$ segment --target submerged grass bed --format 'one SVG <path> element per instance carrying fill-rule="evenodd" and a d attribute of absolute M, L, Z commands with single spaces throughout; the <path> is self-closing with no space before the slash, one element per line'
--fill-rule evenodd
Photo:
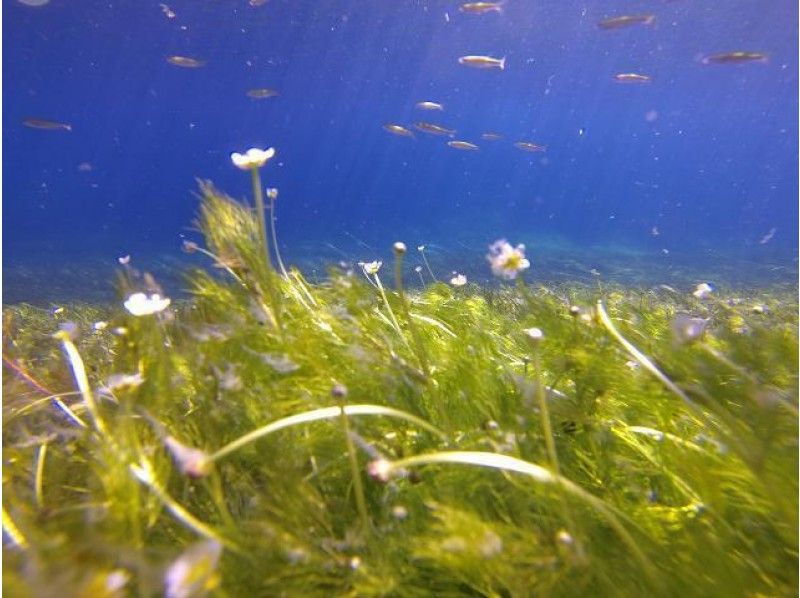
<path fill-rule="evenodd" d="M 491 289 L 435 283 L 421 290 L 402 291 L 404 247 L 396 246 L 396 272 L 367 264 L 361 272 L 333 269 L 325 283 L 310 285 L 298 271 L 275 271 L 265 256 L 271 244 L 262 218 L 205 183 L 199 223 L 206 247 L 187 242 L 185 250 L 210 256 L 220 274 L 199 269 L 187 279 L 194 299 L 148 315 L 135 316 L 124 310 L 69 305 L 58 315 L 21 305 L 4 309 L 3 490 L 4 588 L 11 596 L 240 595 L 330 596 L 709 595 L 744 596 L 796 595 L 798 533 L 797 296 L 715 293 L 703 299 L 671 289 L 547 288 L 531 283 Z M 120 295 L 161 292 L 156 282 L 127 265 L 119 278 Z"/>

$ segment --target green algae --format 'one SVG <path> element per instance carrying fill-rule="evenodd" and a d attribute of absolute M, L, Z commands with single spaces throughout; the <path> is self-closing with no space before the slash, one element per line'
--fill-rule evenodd
<path fill-rule="evenodd" d="M 136 317 L 122 309 L 69 305 L 57 314 L 22 305 L 4 309 L 3 483 L 4 587 L 11 595 L 157 595 L 163 590 L 168 566 L 204 539 L 222 547 L 220 560 L 208 557 L 194 595 L 466 595 L 793 595 L 797 593 L 798 399 L 797 299 L 787 292 L 717 293 L 707 301 L 666 289 L 528 285 L 452 288 L 440 282 L 416 291 L 386 288 L 383 270 L 367 277 L 333 268 L 324 282 L 311 284 L 295 269 L 283 276 L 265 258 L 259 218 L 205 182 L 198 225 L 206 247 L 188 244 L 199 265 L 186 279 L 193 298 L 155 315 Z M 679 313 L 709 320 L 703 334 L 686 340 L 672 331 Z M 158 285 L 127 267 L 117 281 L 121 297 Z M 75 358 L 85 363 L 88 387 L 76 393 Z M 67 321 L 78 325 L 72 361 L 67 359 L 72 335 L 59 329 Z M 620 340 L 630 344 L 662 374 L 659 380 Z M 69 418 L 50 395 L 57 394 L 86 427 Z M 533 345 L 525 329 L 539 328 L 545 336 Z"/>

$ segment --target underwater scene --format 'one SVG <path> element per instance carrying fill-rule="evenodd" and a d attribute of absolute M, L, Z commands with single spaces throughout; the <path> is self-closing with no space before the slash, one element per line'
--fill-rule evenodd
<path fill-rule="evenodd" d="M 4 592 L 18 597 L 455 596 L 797 596 L 798 584 L 798 4 L 793 2 L 682 0 L 398 0 L 390 2 L 343 0 L 3 0 L 2 519 Z"/>

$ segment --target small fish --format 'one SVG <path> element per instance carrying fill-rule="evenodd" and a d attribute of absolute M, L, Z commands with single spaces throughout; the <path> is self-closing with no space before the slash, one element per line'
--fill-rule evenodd
<path fill-rule="evenodd" d="M 458 59 L 459 63 L 466 66 L 483 69 L 491 69 L 495 68 L 504 71 L 506 58 L 504 57 L 499 59 L 487 56 L 475 55 L 469 55 L 467 56 L 463 56 Z"/>
<path fill-rule="evenodd" d="M 22 121 L 22 124 L 28 127 L 43 130 L 49 130 L 54 131 L 58 130 L 65 131 L 72 131 L 72 125 L 66 123 L 44 119 L 34 118 L 27 118 Z"/>
<path fill-rule="evenodd" d="M 777 231 L 777 227 L 773 227 L 760 239 L 759 244 L 763 245 L 771 241 Z"/>
<path fill-rule="evenodd" d="M 649 83 L 652 79 L 650 76 L 636 73 L 629 72 L 631 73 L 621 73 L 614 75 L 614 80 L 621 83 Z"/>
<path fill-rule="evenodd" d="M 385 130 L 395 135 L 405 137 L 409 137 L 414 138 L 413 132 L 406 128 L 402 126 L 395 124 L 387 124 L 383 125 L 384 130 Z"/>
<path fill-rule="evenodd" d="M 496 141 L 502 139 L 502 135 L 498 133 L 492 132 L 486 132 L 481 135 L 482 140 L 492 141 Z"/>
<path fill-rule="evenodd" d="M 489 2 L 479 1 L 477 2 L 471 2 L 462 4 L 458 9 L 462 12 L 474 14 L 483 14 L 491 12 L 496 12 L 501 13 L 502 11 L 503 2 Z"/>
<path fill-rule="evenodd" d="M 733 52 L 719 53 L 706 56 L 701 60 L 705 64 L 738 64 L 756 61 L 766 61 L 769 55 L 759 52 L 735 51 Z"/>
<path fill-rule="evenodd" d="M 263 5 L 267 3 L 268 0 L 249 0 L 249 5 L 252 7 L 258 7 Z"/>
<path fill-rule="evenodd" d="M 279 92 L 273 89 L 267 88 L 255 88 L 247 91 L 246 94 L 249 97 L 253 99 L 262 99 L 279 96 Z"/>
<path fill-rule="evenodd" d="M 515 147 L 521 150 L 529 152 L 542 152 L 546 151 L 546 146 L 530 142 L 521 141 L 514 143 Z"/>
<path fill-rule="evenodd" d="M 203 61 L 188 57 L 176 55 L 171 55 L 166 58 L 166 61 L 170 64 L 181 67 L 186 68 L 199 68 L 205 66 L 206 63 Z"/>
<path fill-rule="evenodd" d="M 474 151 L 479 149 L 479 147 L 472 143 L 464 141 L 448 141 L 447 144 L 449 147 L 460 150 L 467 150 Z"/>
<path fill-rule="evenodd" d="M 427 101 L 421 101 L 423 102 L 419 102 L 414 106 L 418 109 L 423 110 L 444 110 L 444 106 L 439 103 Z"/>
<path fill-rule="evenodd" d="M 161 9 L 163 14 L 169 19 L 173 19 L 177 16 L 175 12 L 167 5 L 162 3 L 163 4 L 158 4 Z"/>
<path fill-rule="evenodd" d="M 420 131 L 435 135 L 444 136 L 448 136 L 453 137 L 457 131 L 445 128 L 438 125 L 433 124 L 425 122 L 416 122 L 413 126 Z"/>
<path fill-rule="evenodd" d="M 617 29 L 640 24 L 643 25 L 649 25 L 653 23 L 655 19 L 655 16 L 651 14 L 645 14 L 641 15 L 626 15 L 607 19 L 599 22 L 598 27 L 605 30 Z"/>

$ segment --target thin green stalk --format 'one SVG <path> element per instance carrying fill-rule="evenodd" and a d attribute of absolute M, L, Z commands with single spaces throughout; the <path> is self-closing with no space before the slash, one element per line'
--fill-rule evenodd
<path fill-rule="evenodd" d="M 391 319 L 393 326 L 401 337 L 405 338 L 403 335 L 402 330 L 388 301 L 387 295 L 378 275 L 376 271 L 373 275 L 382 298 Z"/>
<path fill-rule="evenodd" d="M 265 207 L 261 185 L 259 169 L 256 165 L 251 168 L 251 177 L 259 226 L 260 240 L 262 247 L 262 255 L 265 256 L 266 264 L 265 279 L 269 296 L 274 319 L 279 329 L 281 328 L 279 296 L 275 287 L 275 282 L 272 278 L 273 270 L 267 233 L 266 222 Z"/>
<path fill-rule="evenodd" d="M 380 479 L 389 479 L 394 473 L 411 467 L 432 464 L 462 464 L 516 472 L 526 475 L 543 484 L 560 484 L 567 493 L 591 506 L 607 521 L 640 564 L 651 582 L 657 584 L 656 569 L 620 521 L 619 517 L 628 519 L 625 515 L 595 496 L 587 492 L 571 481 L 536 464 L 502 454 L 476 451 L 444 451 L 413 456 L 393 461 L 383 461 L 378 464 L 373 463 L 372 471 L 377 473 Z"/>
<path fill-rule="evenodd" d="M 153 466 L 143 455 L 140 465 L 132 463 L 128 465 L 129 469 L 140 482 L 149 488 L 165 507 L 169 511 L 183 524 L 205 538 L 215 540 L 229 548 L 236 548 L 231 542 L 223 538 L 207 525 L 196 518 L 170 496 L 164 487 L 156 480 Z"/>
<path fill-rule="evenodd" d="M 422 256 L 423 261 L 430 275 L 435 282 L 438 282 L 438 280 L 432 271 L 425 254 L 424 248 L 419 250 Z"/>
<path fill-rule="evenodd" d="M 315 421 L 340 417 L 342 407 L 328 407 L 305 412 L 277 420 L 244 435 L 221 448 L 208 458 L 208 464 L 214 462 L 259 439 L 282 429 Z M 343 406 L 345 414 L 349 416 L 358 415 L 378 415 L 399 418 L 414 424 L 446 440 L 448 438 L 439 429 L 425 421 L 411 414 L 392 408 L 367 404 Z"/>
<path fill-rule="evenodd" d="M 395 244 L 395 284 L 396 290 L 400 298 L 401 307 L 415 345 L 417 356 L 422 370 L 427 376 L 429 373 L 429 363 L 424 344 L 415 323 L 410 314 L 407 298 L 404 291 L 402 276 L 402 270 L 403 258 L 405 254 L 405 245 L 401 244 Z M 402 251 L 399 250 L 399 245 L 402 245 Z"/>
<path fill-rule="evenodd" d="M 345 410 L 345 406 L 343 400 L 344 394 L 339 394 L 340 421 L 345 440 L 354 488 L 355 497 L 357 509 L 361 520 L 363 533 L 368 535 L 371 530 L 371 526 L 367 508 L 363 485 L 361 478 L 361 474 L 355 449 L 350 433 L 348 417 Z"/>
<path fill-rule="evenodd" d="M 265 207 L 261 185 L 260 175 L 258 166 L 251 167 L 251 178 L 256 206 L 256 210 L 259 224 L 260 242 L 262 246 L 262 255 L 266 256 L 268 271 L 272 269 L 269 243 L 268 243 L 265 211 Z"/>
<path fill-rule="evenodd" d="M 44 468 L 48 444 L 44 443 L 40 445 L 37 454 L 35 480 L 35 500 L 38 507 L 41 508 L 44 506 L 43 495 L 43 482 Z"/>
<path fill-rule="evenodd" d="M 83 398 L 85 406 L 91 417 L 96 428 L 100 434 L 111 442 L 111 438 L 107 427 L 99 412 L 92 393 L 83 361 L 76 347 L 67 332 L 62 330 L 55 334 L 54 337 L 61 342 L 66 353 L 78 388 Z"/>
<path fill-rule="evenodd" d="M 276 227 L 275 204 L 275 198 L 273 194 L 270 194 L 270 216 L 272 240 L 274 245 L 275 256 L 282 274 L 285 279 L 289 279 L 289 276 L 280 255 L 277 239 Z"/>
<path fill-rule="evenodd" d="M 609 317 L 603 306 L 602 300 L 598 300 L 597 305 L 597 311 L 602 323 L 613 337 L 621 344 L 636 361 L 660 381 L 668 389 L 681 399 L 684 403 L 697 413 L 701 413 L 699 407 L 674 383 L 664 374 L 659 370 L 655 364 L 633 345 L 620 334 Z"/>

